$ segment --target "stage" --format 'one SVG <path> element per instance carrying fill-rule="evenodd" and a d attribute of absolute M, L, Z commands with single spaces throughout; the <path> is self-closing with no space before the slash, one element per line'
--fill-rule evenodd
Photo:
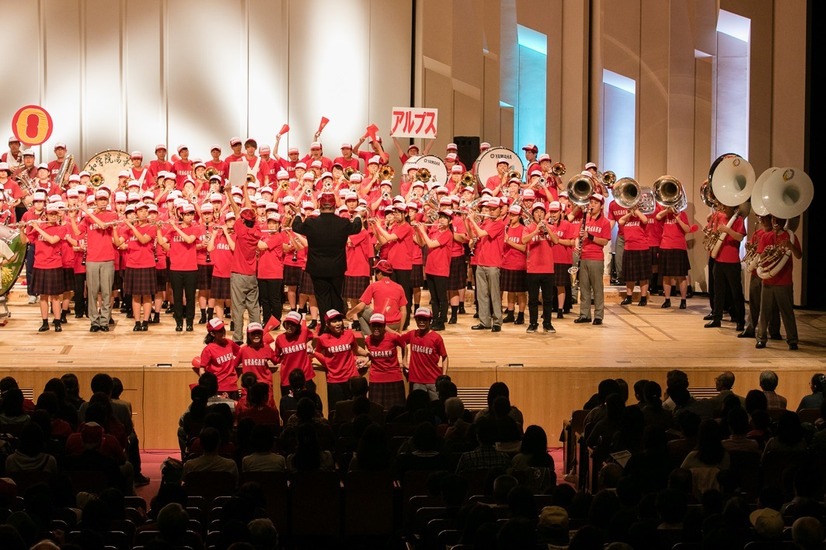
<path fill-rule="evenodd" d="M 709 312 L 708 297 L 698 295 L 688 301 L 688 309 L 678 310 L 679 299 L 671 309 L 660 309 L 664 298 L 653 296 L 647 307 L 619 306 L 621 288 L 607 287 L 604 325 L 574 324 L 578 305 L 564 320 L 553 319 L 556 334 L 526 333 L 527 325 L 506 324 L 500 333 L 470 331 L 474 311 L 470 292 L 466 315 L 442 332 L 450 358 L 450 376 L 464 392 L 482 394 L 493 381 L 503 381 L 511 388 L 511 401 L 524 412 L 526 424 L 541 424 L 548 432 L 550 442 L 557 441 L 563 421 L 593 394 L 600 379 L 622 377 L 631 384 L 642 377 L 664 384 L 667 370 L 678 368 L 688 372 L 692 388 L 712 387 L 717 373 L 727 369 L 736 373 L 735 391 L 741 395 L 758 386 L 758 373 L 769 368 L 779 374 L 778 393 L 787 397 L 792 409 L 807 392 L 811 374 L 826 371 L 826 312 L 796 310 L 800 344 L 799 351 L 789 351 L 784 341 L 769 341 L 767 349 L 755 350 L 753 339 L 737 339 L 734 324 L 723 321 L 723 328 L 705 329 L 702 317 Z M 88 400 L 90 379 L 96 372 L 107 372 L 122 379 L 125 389 L 123 398 L 132 402 L 137 432 L 144 449 L 168 449 L 177 447 L 175 431 L 179 417 L 189 403 L 189 384 L 197 380 L 189 361 L 202 350 L 205 325 L 196 325 L 194 333 L 176 333 L 171 315 L 162 314 L 160 325 L 150 325 L 149 332 L 132 332 L 134 321 L 115 312 L 116 323 L 108 333 L 90 333 L 88 320 L 71 317 L 61 333 L 36 331 L 40 325 L 39 305 L 28 305 L 24 287 L 18 284 L 8 298 L 12 315 L 7 325 L 0 328 L 0 376 L 13 375 L 24 390 L 31 390 L 36 399 L 47 379 L 74 371 L 80 379 L 81 395 Z M 323 373 L 317 373 L 318 392 L 327 403 Z M 425 292 L 421 303 L 428 303 Z"/>

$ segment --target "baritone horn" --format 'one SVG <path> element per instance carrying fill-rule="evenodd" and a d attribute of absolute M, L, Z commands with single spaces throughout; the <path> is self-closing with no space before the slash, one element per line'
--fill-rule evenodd
<path fill-rule="evenodd" d="M 566 173 L 566 166 L 561 162 L 556 162 L 551 166 L 551 171 L 555 176 L 560 177 Z"/>
<path fill-rule="evenodd" d="M 68 177 L 71 173 L 73 169 L 74 165 L 73 155 L 70 154 L 65 158 L 60 167 L 55 177 L 55 183 L 63 188 L 67 182 Z"/>
<path fill-rule="evenodd" d="M 625 177 L 617 181 L 613 188 L 613 196 L 618 205 L 625 209 L 630 210 L 636 207 L 639 203 L 642 197 L 641 187 L 637 181 L 629 177 Z"/>
<path fill-rule="evenodd" d="M 665 175 L 657 179 L 653 185 L 653 194 L 655 202 L 664 208 L 670 208 L 678 212 L 685 210 L 687 203 L 684 190 L 680 182 L 675 176 Z"/>
<path fill-rule="evenodd" d="M 344 169 L 343 173 L 345 180 L 349 181 L 351 176 L 357 171 L 353 168 L 348 166 L 348 167 Z"/>
<path fill-rule="evenodd" d="M 609 170 L 602 174 L 602 182 L 604 186 L 608 189 L 612 189 L 617 180 L 615 172 Z"/>
<path fill-rule="evenodd" d="M 205 180 L 209 180 L 214 176 L 220 175 L 218 174 L 218 170 L 214 167 L 210 167 L 205 170 L 204 174 Z"/>
<path fill-rule="evenodd" d="M 587 205 L 596 187 L 596 182 L 592 176 L 581 173 L 568 180 L 567 189 L 569 200 L 576 205 L 582 207 Z"/>

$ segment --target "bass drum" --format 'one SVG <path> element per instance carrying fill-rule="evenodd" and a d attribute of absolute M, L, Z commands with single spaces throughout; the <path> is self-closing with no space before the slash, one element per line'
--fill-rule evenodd
<path fill-rule="evenodd" d="M 474 164 L 474 172 L 478 179 L 480 187 L 484 188 L 489 178 L 498 174 L 497 165 L 500 161 L 505 160 L 508 164 L 508 172 L 517 172 L 521 177 L 524 173 L 524 165 L 518 154 L 512 150 L 504 147 L 495 147 L 487 150 L 478 157 Z"/>
<path fill-rule="evenodd" d="M 89 172 L 92 177 L 92 184 L 96 187 L 103 185 L 114 191 L 117 186 L 119 172 L 123 170 L 129 170 L 133 167 L 131 157 L 127 152 L 119 150 L 106 150 L 92 156 L 82 170 Z"/>
<path fill-rule="evenodd" d="M 416 157 L 415 165 L 418 170 L 427 169 L 431 176 L 430 181 L 438 183 L 440 185 L 445 185 L 447 181 L 448 175 L 447 168 L 443 160 L 437 156 L 433 155 L 425 155 Z"/>
<path fill-rule="evenodd" d="M 0 279 L 0 297 L 6 296 L 13 287 L 21 272 L 25 262 L 26 250 L 26 246 L 22 241 L 19 231 L 5 226 L 0 226 L 0 269 L 2 272 Z"/>

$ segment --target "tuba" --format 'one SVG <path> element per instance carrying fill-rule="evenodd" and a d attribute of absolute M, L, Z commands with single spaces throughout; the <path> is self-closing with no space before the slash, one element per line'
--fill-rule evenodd
<path fill-rule="evenodd" d="M 640 202 L 642 198 L 642 191 L 640 186 L 637 181 L 629 177 L 625 177 L 618 180 L 612 189 L 614 199 L 618 205 L 625 209 L 630 210 L 636 207 Z"/>
<path fill-rule="evenodd" d="M 705 180 L 701 185 L 699 192 L 700 192 L 701 199 L 706 206 L 712 209 L 718 208 L 720 203 L 718 202 L 710 185 L 708 180 Z"/>
<path fill-rule="evenodd" d="M 738 216 L 747 216 L 750 210 L 750 199 L 755 182 L 755 173 L 753 168 L 747 160 L 735 154 L 724 154 L 717 158 L 711 166 L 708 179 L 708 183 L 704 197 L 702 186 L 701 193 L 704 203 L 708 200 L 718 204 L 737 208 L 728 221 L 727 227 L 731 227 Z M 725 239 L 726 234 L 718 230 L 704 230 L 705 235 L 703 244 L 710 253 L 712 258 L 716 258 Z"/>
<path fill-rule="evenodd" d="M 74 165 L 73 155 L 69 154 L 64 160 L 55 177 L 55 183 L 61 187 L 65 187 L 66 181 L 69 175 L 73 169 Z"/>
<path fill-rule="evenodd" d="M 665 175 L 657 179 L 653 185 L 653 196 L 656 203 L 666 209 L 671 208 L 678 212 L 683 210 L 687 207 L 687 202 L 684 190 L 679 180 L 673 176 Z"/>

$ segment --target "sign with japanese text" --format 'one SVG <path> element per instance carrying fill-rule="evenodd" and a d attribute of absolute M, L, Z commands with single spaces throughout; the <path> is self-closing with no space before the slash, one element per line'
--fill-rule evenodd
<path fill-rule="evenodd" d="M 422 108 L 394 107 L 392 112 L 391 127 L 391 137 L 436 139 L 437 131 L 438 108 Z"/>

